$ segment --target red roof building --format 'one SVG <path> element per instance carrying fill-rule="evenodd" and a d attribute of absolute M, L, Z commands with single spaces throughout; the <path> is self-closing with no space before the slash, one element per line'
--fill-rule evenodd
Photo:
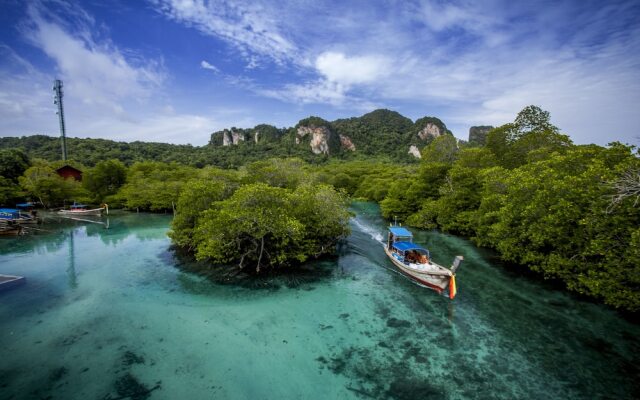
<path fill-rule="evenodd" d="M 82 171 L 79 170 L 71 166 L 67 165 L 64 166 L 56 170 L 59 176 L 63 177 L 65 179 L 73 178 L 77 181 L 81 181 L 82 179 Z"/>

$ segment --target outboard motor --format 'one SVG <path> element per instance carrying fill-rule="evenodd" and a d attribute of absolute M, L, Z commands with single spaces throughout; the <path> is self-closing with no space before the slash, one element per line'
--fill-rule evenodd
<path fill-rule="evenodd" d="M 455 273 L 456 269 L 457 270 L 464 258 L 463 256 L 456 256 L 453 262 L 453 264 L 451 268 L 451 271 Z"/>

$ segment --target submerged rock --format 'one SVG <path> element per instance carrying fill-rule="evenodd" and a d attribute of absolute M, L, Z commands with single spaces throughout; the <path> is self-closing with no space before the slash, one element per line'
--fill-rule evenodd
<path fill-rule="evenodd" d="M 144 364 L 145 360 L 143 356 L 139 356 L 131 351 L 126 351 L 122 357 L 122 361 L 123 365 L 128 366 L 130 366 L 134 364 Z"/>
<path fill-rule="evenodd" d="M 390 384 L 386 394 L 391 398 L 400 400 L 427 399 L 443 399 L 447 398 L 446 393 L 440 388 L 433 386 L 426 382 L 420 380 L 408 379 L 403 377 L 395 380 Z"/>
<path fill-rule="evenodd" d="M 386 324 L 388 327 L 399 328 L 408 328 L 412 325 L 409 321 L 398 319 L 391 317 L 393 318 L 388 319 Z"/>
<path fill-rule="evenodd" d="M 151 392 L 159 388 L 159 384 L 150 389 L 145 385 L 140 382 L 131 374 L 127 373 L 127 374 L 118 379 L 115 383 L 116 392 L 120 398 L 129 398 L 133 400 L 146 400 L 151 396 Z"/>

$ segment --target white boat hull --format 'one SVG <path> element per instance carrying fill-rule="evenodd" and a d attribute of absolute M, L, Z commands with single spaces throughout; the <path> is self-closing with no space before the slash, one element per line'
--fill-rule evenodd
<path fill-rule="evenodd" d="M 399 271 L 411 279 L 422 285 L 437 291 L 438 293 L 442 293 L 450 284 L 451 278 L 454 274 L 448 269 L 437 264 L 431 262 L 427 265 L 419 266 L 421 265 L 411 264 L 408 265 L 396 259 L 385 245 L 384 249 L 386 254 Z"/>
<path fill-rule="evenodd" d="M 98 209 L 82 210 L 61 210 L 57 212 L 61 214 L 69 216 L 85 216 L 102 215 L 104 208 L 96 208 Z"/>

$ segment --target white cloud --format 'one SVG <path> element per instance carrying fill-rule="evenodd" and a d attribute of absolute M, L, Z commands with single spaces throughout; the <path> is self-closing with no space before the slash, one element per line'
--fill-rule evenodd
<path fill-rule="evenodd" d="M 220 70 L 215 66 L 211 64 L 205 60 L 202 60 L 200 64 L 201 68 L 213 71 L 215 73 L 220 73 Z"/>
<path fill-rule="evenodd" d="M 206 2 L 195 0 L 152 0 L 159 12 L 176 21 L 196 29 L 206 35 L 218 37 L 234 46 L 248 62 L 247 69 L 255 68 L 259 62 L 256 56 L 266 57 L 279 63 L 291 60 L 296 49 L 295 45 L 287 39 L 278 29 L 278 19 L 270 16 L 259 4 L 249 1 L 226 1 L 222 0 Z"/>
<path fill-rule="evenodd" d="M 303 84 L 287 84 L 283 89 L 269 90 L 257 90 L 260 94 L 287 102 L 292 103 L 300 103 L 304 104 L 315 103 L 319 103 L 335 105 L 340 105 L 344 103 L 346 99 L 345 91 L 345 87 L 341 84 L 324 80 Z"/>
<path fill-rule="evenodd" d="M 39 48 L 56 63 L 60 75 L 72 96 L 80 97 L 84 103 L 106 105 L 117 111 L 121 108 L 119 101 L 125 98 L 132 98 L 136 100 L 142 100 L 148 97 L 152 91 L 162 83 L 164 77 L 158 61 L 147 61 L 135 66 L 119 49 L 108 42 L 99 43 L 94 40 L 91 33 L 93 20 L 88 17 L 74 20 L 75 27 L 79 32 L 71 33 L 70 29 L 59 23 L 59 19 L 36 4 L 29 7 L 30 22 L 24 33 L 33 45 Z"/>
<path fill-rule="evenodd" d="M 334 52 L 324 52 L 317 57 L 315 63 L 315 70 L 321 77 L 315 80 L 300 84 L 288 84 L 279 89 L 257 90 L 260 94 L 279 99 L 287 102 L 307 104 L 311 103 L 330 104 L 334 106 L 340 106 L 346 103 L 352 108 L 370 110 L 374 103 L 348 94 L 352 86 L 357 85 L 369 84 L 381 78 L 390 73 L 391 64 L 386 58 L 374 55 L 358 56 L 349 57 L 342 53 Z"/>
<path fill-rule="evenodd" d="M 109 138 L 113 140 L 131 140 L 129 132 L 135 131 L 137 136 L 149 142 L 166 142 L 178 144 L 196 144 L 201 145 L 207 143 L 209 139 L 209 134 L 215 126 L 219 125 L 215 120 L 198 115 L 188 114 L 151 114 L 129 121 L 115 121 L 103 119 L 91 121 L 84 121 L 83 126 L 94 137 Z"/>
<path fill-rule="evenodd" d="M 634 13 L 630 4 L 613 4 L 581 9 L 567 4 L 552 8 L 541 8 L 533 4 L 514 4 L 496 1 L 486 3 L 422 1 L 418 4 L 402 3 L 403 12 L 388 6 L 374 25 L 370 18 L 351 19 L 342 36 L 334 31 L 320 38 L 328 41 L 312 44 L 320 53 L 306 68 L 317 76 L 302 83 L 291 82 L 261 93 L 293 103 L 322 103 L 341 109 L 357 109 L 364 98 L 373 103 L 411 103 L 413 110 L 421 105 L 424 111 L 410 116 L 437 115 L 454 128 L 458 137 L 466 137 L 469 126 L 480 124 L 498 125 L 511 121 L 524 106 L 536 104 L 550 111 L 553 122 L 580 143 L 593 142 L 603 144 L 615 139 L 637 143 L 634 137 L 640 118 L 634 107 L 640 100 L 640 81 L 638 73 L 638 58 L 640 54 L 640 28 L 629 20 Z M 297 15 L 288 19 L 295 21 L 308 21 L 307 15 Z M 316 27 L 324 25 L 322 20 L 314 23 Z"/>
<path fill-rule="evenodd" d="M 211 1 L 181 0 L 150 0 L 161 14 L 210 39 L 212 47 L 219 46 L 218 39 L 230 45 L 244 64 L 238 71 L 219 72 L 218 67 L 199 57 L 200 67 L 220 74 L 212 84 L 218 89 L 234 85 L 233 96 L 237 102 L 249 104 L 245 114 L 198 117 L 194 111 L 181 115 L 179 104 L 168 116 L 161 113 L 162 107 L 189 102 L 166 89 L 162 61 L 149 60 L 127 49 L 121 49 L 95 32 L 101 29 L 88 14 L 77 7 L 66 7 L 64 19 L 32 5 L 31 21 L 26 30 L 31 41 L 53 60 L 68 89 L 66 99 L 75 110 L 69 113 L 69 127 L 94 127 L 110 135 L 170 135 L 168 131 L 187 127 L 195 141 L 205 123 L 237 125 L 236 120 L 249 121 L 241 115 L 260 114 L 267 106 L 297 117 L 291 110 L 311 103 L 319 111 L 324 104 L 345 116 L 380 105 L 393 108 L 414 118 L 426 115 L 440 116 L 459 137 L 466 137 L 469 125 L 486 124 L 498 125 L 512 120 L 521 108 L 532 103 L 551 111 L 552 121 L 579 142 L 605 143 L 614 139 L 634 141 L 640 116 L 634 109 L 640 100 L 639 58 L 640 52 L 640 29 L 634 19 L 639 7 L 628 1 L 584 6 L 568 3 L 542 8 L 539 4 L 490 0 L 485 2 L 416 0 L 411 2 L 369 2 L 367 7 L 348 2 L 339 3 L 311 0 L 276 3 L 263 0 Z M 38 76 L 28 62 L 0 45 L 0 54 L 12 63 L 0 60 L 0 117 L 4 126 L 18 126 L 17 118 L 23 118 L 23 126 L 46 126 L 35 122 L 55 120 L 50 87 L 53 76 Z M 268 99 L 255 99 L 255 94 L 289 103 L 275 105 Z M 203 88 L 186 87 L 180 93 L 205 92 Z M 90 125 L 97 114 L 106 121 L 103 125 Z M 202 95 L 198 101 L 216 101 L 214 96 Z M 167 130 L 154 121 L 158 120 L 174 128 Z M 108 121 L 119 132 L 107 132 Z M 264 69 L 267 60 L 278 64 Z M 178 82 L 180 77 L 172 77 L 168 83 Z M 239 65 L 231 59 L 228 65 Z"/>
<path fill-rule="evenodd" d="M 326 52 L 319 55 L 316 60 L 315 65 L 317 71 L 325 77 L 330 82 L 334 82 L 341 85 L 351 85 L 373 82 L 390 73 L 391 63 L 384 57 L 376 55 L 355 56 L 349 57 L 342 53 L 334 52 Z"/>
<path fill-rule="evenodd" d="M 421 3 L 420 11 L 422 12 L 421 18 L 432 30 L 439 31 L 458 26 L 469 26 L 469 22 L 477 23 L 482 17 L 482 15 L 477 13 L 473 13 L 469 10 L 452 4 L 440 4 L 428 1 Z"/>
<path fill-rule="evenodd" d="M 67 134 L 72 137 L 95 137 L 118 140 L 139 140 L 205 144 L 212 129 L 236 122 L 242 116 L 211 111 L 206 117 L 190 113 L 175 112 L 174 105 L 166 101 L 172 97 L 164 94 L 162 85 L 166 79 L 160 61 L 148 60 L 130 49 L 121 50 L 107 39 L 97 40 L 93 33 L 99 30 L 92 17 L 83 10 L 63 2 L 55 2 L 65 15 L 58 15 L 38 2 L 28 6 L 28 19 L 22 26 L 21 34 L 34 46 L 44 52 L 55 64 L 55 74 L 44 74 L 7 45 L 0 45 L 0 51 L 3 61 L 0 65 L 0 136 L 16 136 L 37 134 L 58 135 L 58 124 L 53 101 L 52 82 L 54 78 L 61 78 L 65 86 L 64 100 Z"/>

